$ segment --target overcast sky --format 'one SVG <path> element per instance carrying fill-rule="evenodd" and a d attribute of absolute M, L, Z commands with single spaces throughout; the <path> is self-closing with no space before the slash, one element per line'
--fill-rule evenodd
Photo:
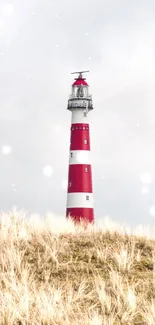
<path fill-rule="evenodd" d="M 96 219 L 109 215 L 113 220 L 125 221 L 132 225 L 143 223 L 154 223 L 155 213 L 155 2 L 151 0 L 119 0 L 80 0 L 76 1 L 68 0 L 15 0 L 11 2 L 0 0 L 0 182 L 0 210 L 11 210 L 13 206 L 32 212 L 37 212 L 43 215 L 48 211 L 65 216 L 66 200 L 66 181 L 68 174 L 68 168 L 71 113 L 66 110 L 68 97 L 70 93 L 73 80 L 70 72 L 81 69 L 91 70 L 87 78 L 93 98 L 94 110 L 89 114 L 91 126 L 91 140 L 95 210 Z"/>

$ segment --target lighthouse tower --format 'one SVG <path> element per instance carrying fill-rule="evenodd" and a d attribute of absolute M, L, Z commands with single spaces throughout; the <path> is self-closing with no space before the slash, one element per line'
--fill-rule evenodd
<path fill-rule="evenodd" d="M 67 109 L 71 111 L 72 115 L 71 125 L 70 148 L 69 164 L 68 181 L 67 198 L 67 202 L 66 217 L 70 217 L 76 222 L 82 221 L 92 223 L 94 222 L 93 192 L 92 179 L 92 171 L 90 155 L 90 132 L 88 116 L 89 111 L 93 110 L 92 98 L 89 94 L 89 87 L 86 81 L 82 74 L 90 71 L 74 72 L 78 73 L 78 77 L 72 85 L 72 92 L 70 96 L 68 101 L 68 105 Z"/>

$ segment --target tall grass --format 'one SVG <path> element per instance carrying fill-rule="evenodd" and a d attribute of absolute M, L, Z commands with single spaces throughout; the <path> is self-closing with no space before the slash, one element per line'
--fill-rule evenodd
<path fill-rule="evenodd" d="M 25 212 L 16 212 L 1 214 L 0 241 L 0 325 L 63 325 L 88 325 L 113 325 L 155 325 L 155 242 L 148 233 L 148 229 L 140 229 L 133 234 L 129 229 L 124 229 L 107 219 L 103 225 L 93 226 L 89 225 L 87 229 L 82 226 L 74 226 L 73 221 L 54 217 L 50 215 L 44 219 L 34 215 L 27 219 Z"/>

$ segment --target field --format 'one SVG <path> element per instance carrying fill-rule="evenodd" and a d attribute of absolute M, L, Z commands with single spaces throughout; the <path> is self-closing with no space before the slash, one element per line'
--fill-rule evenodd
<path fill-rule="evenodd" d="M 42 219 L 38 216 L 26 217 L 24 212 L 1 214 L 0 240 L 0 325 L 102 325 L 155 325 L 155 241 L 143 231 L 140 235 L 133 234 L 120 228 L 116 229 L 109 222 L 109 227 L 100 227 L 90 226 L 86 229 L 82 226 L 75 226 L 70 220 L 63 223 L 61 219 L 54 219 L 49 217 Z"/>

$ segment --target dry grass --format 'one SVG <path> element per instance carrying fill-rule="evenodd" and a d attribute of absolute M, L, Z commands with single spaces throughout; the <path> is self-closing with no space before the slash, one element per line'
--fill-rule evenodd
<path fill-rule="evenodd" d="M 7 325 L 57 325 L 61 324 L 86 325 L 113 325 L 155 325 L 155 263 L 155 243 L 153 239 L 142 236 L 135 236 L 124 231 L 104 230 L 91 226 L 86 229 L 74 226 L 71 221 L 65 221 L 65 226 L 61 227 L 57 219 L 57 228 L 53 228 L 49 218 L 42 220 L 35 216 L 26 220 L 24 213 L 16 213 L 1 215 L 0 243 L 0 325 Z"/>

